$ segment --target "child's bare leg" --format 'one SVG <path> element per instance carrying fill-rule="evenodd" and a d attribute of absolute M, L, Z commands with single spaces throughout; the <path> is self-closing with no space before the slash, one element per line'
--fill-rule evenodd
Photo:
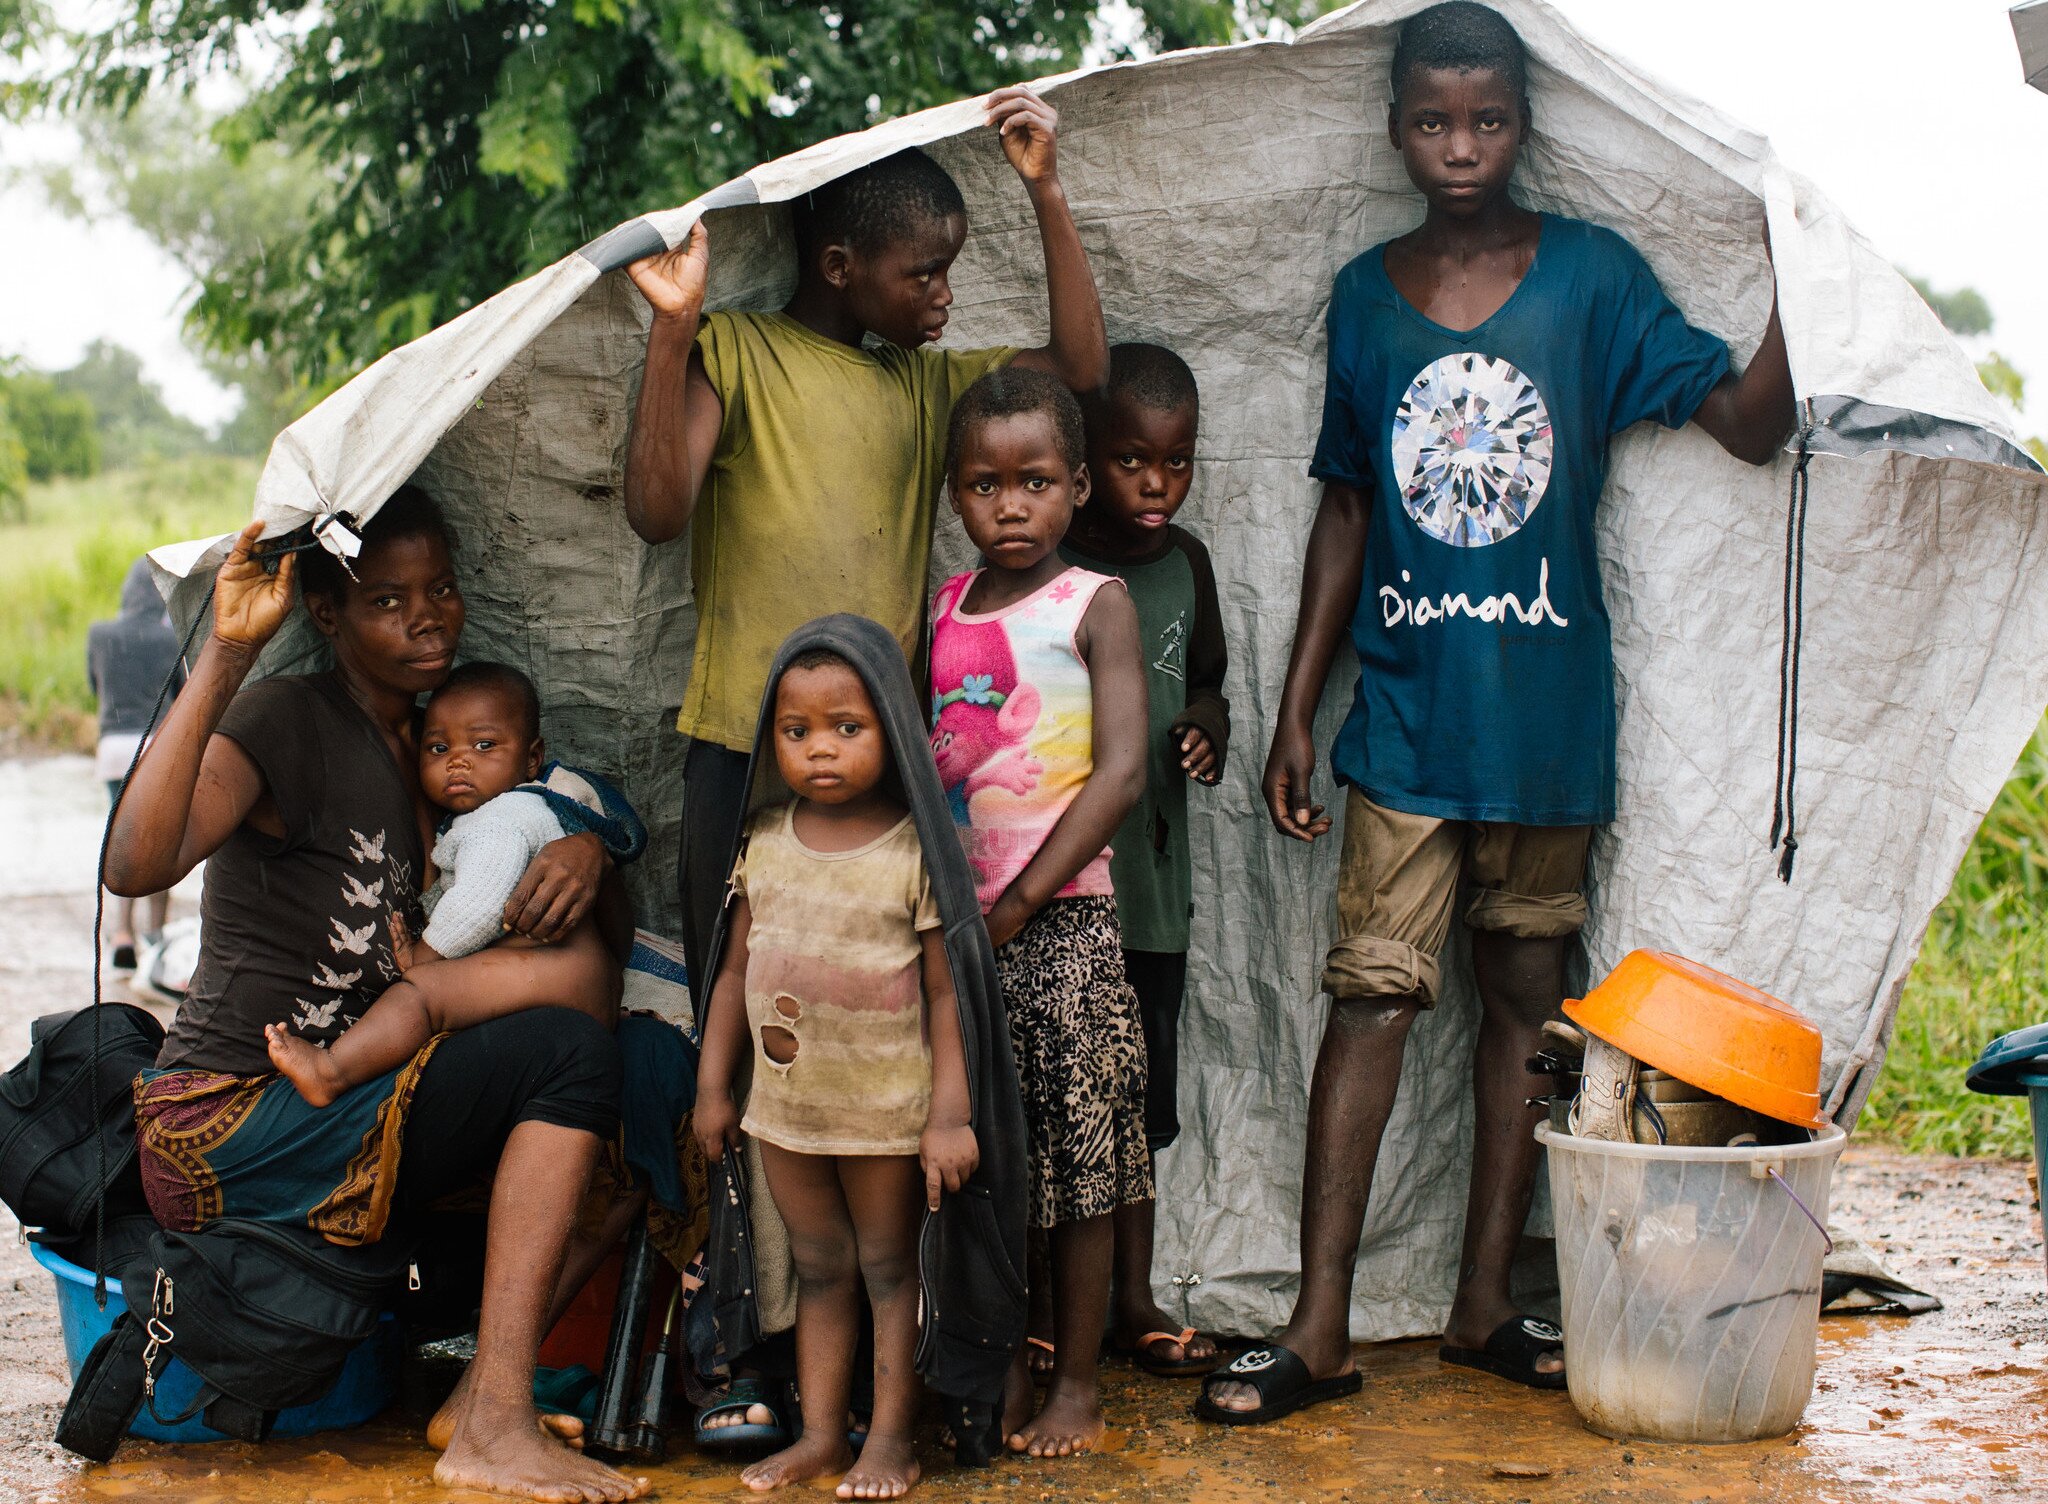
<path fill-rule="evenodd" d="M 425 1002 L 416 988 L 403 980 L 385 991 L 361 1018 L 325 1049 L 289 1032 L 283 1023 L 265 1027 L 266 1047 L 270 1060 L 311 1106 L 324 1108 L 346 1091 L 398 1067 L 411 1058 L 436 1032 Z"/>
<path fill-rule="evenodd" d="M 1055 1226 L 1050 1233 L 1057 1351 L 1053 1379 L 1039 1414 L 1009 1438 L 1010 1449 L 1039 1457 L 1067 1456 L 1089 1450 L 1105 1430 L 1098 1402 L 1097 1373 L 1101 1337 L 1107 1315 L 1113 1252 L 1113 1217 L 1107 1214 Z"/>
<path fill-rule="evenodd" d="M 845 1471 L 854 1459 L 845 1432 L 851 1382 L 851 1358 L 859 1335 L 859 1266 L 854 1227 L 834 1157 L 794 1153 L 763 1142 L 762 1151 L 771 1193 L 788 1230 L 798 1283 L 797 1364 L 805 1433 L 791 1446 L 742 1470 L 742 1481 L 761 1492 Z"/>
<path fill-rule="evenodd" d="M 922 1386 L 915 1370 L 919 1291 L 917 1247 L 925 1179 L 917 1156 L 840 1157 L 839 1175 L 854 1226 L 858 1259 L 874 1322 L 874 1402 L 866 1443 L 836 1491 L 841 1499 L 895 1499 L 909 1492 L 921 1476 L 912 1439 Z"/>

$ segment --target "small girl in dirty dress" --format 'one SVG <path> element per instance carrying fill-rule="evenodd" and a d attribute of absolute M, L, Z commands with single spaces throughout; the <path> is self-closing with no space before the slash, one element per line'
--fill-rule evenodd
<path fill-rule="evenodd" d="M 953 408 L 947 467 L 951 501 L 987 567 L 947 581 L 934 603 L 931 658 L 934 755 L 971 863 L 999 971 L 1029 1131 L 1031 1225 L 1049 1230 L 1057 1350 L 1045 1403 L 1033 1416 L 1030 1373 L 1020 1355 L 1006 1391 L 1004 1429 L 1010 1449 L 1045 1458 L 1087 1451 L 1104 1431 L 1095 1376 L 1110 1290 L 1113 1213 L 1154 1195 L 1143 1120 L 1146 1067 L 1138 1003 L 1126 976 L 1109 866 L 1109 841 L 1146 784 L 1147 694 L 1136 609 L 1121 579 L 1066 564 L 1056 549 L 1090 492 L 1080 408 L 1070 391 L 1046 373 L 1012 367 L 980 378 Z"/>
<path fill-rule="evenodd" d="M 804 1432 L 793 1445 L 745 1469 L 742 1479 L 759 1492 L 843 1471 L 840 1498 L 887 1499 L 907 1494 L 920 1475 L 910 1437 L 921 1391 L 914 1367 L 919 1295 L 916 1246 L 922 1205 L 937 1209 L 941 1190 L 958 1191 L 977 1166 L 957 1001 L 917 830 L 904 803 L 879 716 L 860 675 L 834 652 L 815 650 L 798 655 L 778 682 L 772 728 L 777 770 L 796 797 L 754 815 L 732 880 L 736 899 L 706 1018 L 694 1126 L 706 1156 L 716 1161 L 745 1133 L 759 1139 L 771 1193 L 790 1234 L 798 1291 L 796 1336 Z M 863 1282 L 874 1318 L 874 1409 L 858 1460 L 847 1442 L 848 1404 Z M 754 1068 L 743 1122 L 734 1099 L 735 1076 L 751 1042 Z"/>

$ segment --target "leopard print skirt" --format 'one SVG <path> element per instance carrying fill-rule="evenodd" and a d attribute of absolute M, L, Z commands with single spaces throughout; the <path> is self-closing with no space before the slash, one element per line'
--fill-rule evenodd
<path fill-rule="evenodd" d="M 1154 1194 L 1145 1130 L 1146 1057 L 1137 999 L 1126 978 L 1113 897 L 1085 896 L 1052 900 L 996 956 L 1027 1122 L 1032 1226 L 1047 1227 L 1112 1213 L 1119 1205 L 1150 1200 Z"/>

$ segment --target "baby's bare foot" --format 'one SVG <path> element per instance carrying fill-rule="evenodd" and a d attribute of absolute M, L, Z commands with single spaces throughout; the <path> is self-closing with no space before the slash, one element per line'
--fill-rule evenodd
<path fill-rule="evenodd" d="M 1039 1413 L 1007 1439 L 1010 1450 L 1043 1458 L 1077 1455 L 1091 1450 L 1106 1429 L 1093 1389 L 1068 1388 L 1056 1381 Z"/>
<path fill-rule="evenodd" d="M 741 1479 L 753 1491 L 766 1492 L 819 1477 L 845 1472 L 855 1459 L 843 1433 L 811 1431 L 787 1448 L 745 1468 Z"/>
<path fill-rule="evenodd" d="M 266 1051 L 277 1070 L 291 1082 L 309 1105 L 320 1109 L 330 1104 L 348 1088 L 339 1070 L 326 1051 L 304 1039 L 290 1034 L 282 1023 L 265 1026 Z"/>
<path fill-rule="evenodd" d="M 883 1500 L 900 1498 L 910 1492 L 922 1476 L 913 1445 L 908 1437 L 883 1437 L 870 1432 L 857 1459 L 836 1488 L 840 1499 Z"/>

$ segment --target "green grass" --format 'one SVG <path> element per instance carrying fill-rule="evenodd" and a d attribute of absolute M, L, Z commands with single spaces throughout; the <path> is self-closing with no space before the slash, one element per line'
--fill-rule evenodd
<path fill-rule="evenodd" d="M 94 477 L 35 486 L 29 492 L 26 521 L 0 522 L 0 723 L 39 745 L 89 750 L 94 738 L 93 703 L 83 662 L 86 631 L 90 622 L 115 614 L 121 582 L 133 560 L 147 549 L 168 542 L 231 530 L 249 517 L 259 463 L 251 459 L 193 455 Z"/>
<path fill-rule="evenodd" d="M 2048 721 L 2033 737 L 1967 853 L 1949 896 L 1937 911 L 1902 999 L 1889 1056 L 1861 1120 L 1862 1130 L 1917 1151 L 1961 1155 L 2030 1156 L 2031 1134 L 2024 1099 L 1973 1095 L 1965 1086 L 1966 1071 L 1986 1043 L 2003 1032 L 2048 1019 L 2042 984 L 2048 976 Z"/>

